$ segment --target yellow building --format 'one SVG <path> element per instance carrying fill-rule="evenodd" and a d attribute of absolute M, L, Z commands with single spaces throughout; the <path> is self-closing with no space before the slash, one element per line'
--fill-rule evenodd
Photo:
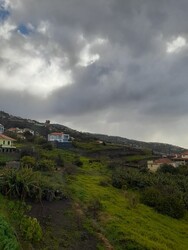
<path fill-rule="evenodd" d="M 0 134 L 0 152 L 10 152 L 15 151 L 16 147 L 13 145 L 13 141 L 14 143 L 15 139 L 9 137 L 3 134 Z"/>

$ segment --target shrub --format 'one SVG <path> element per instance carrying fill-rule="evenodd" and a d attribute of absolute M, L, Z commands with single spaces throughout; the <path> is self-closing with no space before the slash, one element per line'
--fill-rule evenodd
<path fill-rule="evenodd" d="M 128 169 L 119 169 L 118 171 L 114 171 L 113 175 L 112 176 L 112 184 L 113 186 L 118 188 L 122 188 L 123 185 L 125 185 L 129 188 L 139 189 L 143 189 L 149 186 L 153 185 L 153 183 L 155 180 L 156 179 L 152 178 L 152 174 L 144 173 L 136 169 L 126 168 Z"/>
<path fill-rule="evenodd" d="M 168 215 L 174 218 L 180 219 L 181 218 L 185 215 L 185 207 L 182 200 L 178 197 L 171 195 L 167 196 L 164 196 L 162 200 L 157 204 L 156 209 L 160 213 Z"/>
<path fill-rule="evenodd" d="M 167 173 L 176 174 L 178 172 L 177 169 L 172 166 L 172 165 L 165 164 L 161 166 L 157 171 L 157 172 L 162 173 Z"/>
<path fill-rule="evenodd" d="M 36 218 L 29 217 L 25 215 L 21 221 L 20 226 L 20 230 L 24 239 L 29 241 L 36 242 L 41 240 L 42 238 L 42 230 L 39 223 Z"/>
<path fill-rule="evenodd" d="M 17 197 L 23 200 L 26 198 L 39 199 L 41 199 L 42 193 L 41 184 L 42 186 L 42 178 L 40 174 L 36 172 L 35 172 L 30 168 L 21 168 L 23 169 L 15 170 L 5 170 L 0 180 L 0 192 L 3 194 L 8 195 L 11 197 Z"/>
<path fill-rule="evenodd" d="M 45 159 L 43 159 L 39 161 L 36 167 L 37 170 L 46 171 L 54 171 L 55 169 L 55 165 L 54 161 Z"/>
<path fill-rule="evenodd" d="M 6 221 L 0 215 L 0 249 L 15 250 L 19 250 L 20 248 L 18 244 L 17 240 L 12 229 Z"/>
<path fill-rule="evenodd" d="M 141 201 L 145 204 L 149 206 L 153 207 L 159 212 L 178 219 L 183 217 L 185 213 L 185 206 L 182 199 L 180 194 L 168 187 L 164 187 L 158 188 L 150 187 L 143 192 L 141 197 Z"/>
<path fill-rule="evenodd" d="M 145 204 L 152 207 L 156 207 L 157 205 L 157 203 L 161 202 L 159 201 L 162 197 L 161 198 L 161 193 L 158 189 L 154 187 L 149 187 L 151 188 L 147 188 L 142 194 L 141 197 L 141 201 Z"/>
<path fill-rule="evenodd" d="M 21 158 L 21 166 L 24 167 L 30 168 L 34 168 L 36 164 L 36 161 L 34 157 L 30 156 L 25 156 Z"/>

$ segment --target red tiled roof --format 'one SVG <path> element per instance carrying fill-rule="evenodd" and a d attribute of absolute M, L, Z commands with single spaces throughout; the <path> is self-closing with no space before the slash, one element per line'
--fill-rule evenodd
<path fill-rule="evenodd" d="M 7 136 L 3 134 L 0 134 L 0 139 L 7 140 L 16 141 L 16 140 Z"/>
<path fill-rule="evenodd" d="M 188 155 L 188 151 L 184 151 L 186 152 L 181 153 L 181 155 Z"/>
<path fill-rule="evenodd" d="M 168 164 L 173 162 L 169 159 L 167 158 L 160 158 L 162 159 L 155 160 L 154 163 L 161 164 Z"/>
<path fill-rule="evenodd" d="M 63 135 L 65 133 L 61 132 L 54 132 L 49 135 Z"/>

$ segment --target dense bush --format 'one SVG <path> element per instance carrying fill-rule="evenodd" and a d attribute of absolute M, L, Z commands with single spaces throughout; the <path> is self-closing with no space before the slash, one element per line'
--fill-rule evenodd
<path fill-rule="evenodd" d="M 112 176 L 112 184 L 114 187 L 121 188 L 125 185 L 129 188 L 139 189 L 143 189 L 152 185 L 156 183 L 157 180 L 153 178 L 153 175 L 149 173 L 145 173 L 140 171 L 136 169 L 129 168 L 127 169 L 121 169 L 117 171 L 114 171 L 113 175 Z"/>
<path fill-rule="evenodd" d="M 157 201 L 158 203 L 160 198 L 161 200 L 161 192 L 155 187 L 150 187 L 148 188 L 144 191 L 142 192 L 141 201 L 145 204 L 152 207 L 156 207 Z"/>
<path fill-rule="evenodd" d="M 171 166 L 163 166 L 160 170 L 155 173 L 145 172 L 141 171 L 137 169 L 128 168 L 126 169 L 120 168 L 113 171 L 112 180 L 112 185 L 117 188 L 122 188 L 125 186 L 128 188 L 135 189 L 140 191 L 141 197 L 141 201 L 145 204 L 149 206 L 153 207 L 159 212 L 170 216 L 176 218 L 181 218 L 184 214 L 186 208 L 188 211 L 188 176 L 181 173 L 187 173 L 187 167 L 181 167 L 174 171 Z"/>
<path fill-rule="evenodd" d="M 6 221 L 0 216 L 0 250 L 19 250 L 20 248 L 18 244 L 17 240 L 12 229 Z"/>
<path fill-rule="evenodd" d="M 159 212 L 163 214 L 165 214 L 178 219 L 183 217 L 185 213 L 185 207 L 184 203 L 180 194 L 173 190 L 171 190 L 171 187 L 167 187 L 163 186 L 164 187 L 160 188 L 151 187 L 142 192 L 141 199 L 142 202 L 147 205 L 153 207 Z"/>
<path fill-rule="evenodd" d="M 161 166 L 157 171 L 159 173 L 169 173 L 174 174 L 178 173 L 178 169 L 173 167 L 172 165 L 165 164 Z"/>
<path fill-rule="evenodd" d="M 41 185 L 42 187 L 42 178 L 40 174 L 39 173 L 35 172 L 30 168 L 21 168 L 23 169 L 15 170 L 5 170 L 0 179 L 0 192 L 11 197 L 17 197 L 23 200 L 26 198 L 39 199 L 41 198 L 42 192 Z"/>
<path fill-rule="evenodd" d="M 64 199 L 66 196 L 62 190 L 61 186 L 59 184 L 51 182 L 52 181 L 48 177 L 43 175 L 42 176 L 40 172 L 36 172 L 31 168 L 22 168 L 18 170 L 14 170 L 10 169 L 4 171 L 0 178 L 0 191 L 3 195 L 7 195 L 7 196 L 21 199 L 22 201 L 27 199 L 36 200 L 40 200 L 44 199 L 47 200 L 60 199 Z"/>

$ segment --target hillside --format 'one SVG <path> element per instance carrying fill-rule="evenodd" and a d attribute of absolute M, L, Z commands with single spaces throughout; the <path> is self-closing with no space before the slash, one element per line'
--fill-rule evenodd
<path fill-rule="evenodd" d="M 169 144 L 164 143 L 150 142 L 146 142 L 134 140 L 129 139 L 121 137 L 115 136 L 111 136 L 99 134 L 95 134 L 95 135 L 98 139 L 103 140 L 107 142 L 116 143 L 124 145 L 128 145 L 135 148 L 144 148 L 153 150 L 156 153 L 162 153 L 166 154 L 177 153 L 181 152 L 186 149 L 184 149 L 184 148 Z"/>
<path fill-rule="evenodd" d="M 116 136 L 111 136 L 100 134 L 85 133 L 77 131 L 63 125 L 57 124 L 51 124 L 49 128 L 50 128 L 50 131 L 64 131 L 64 132 L 69 134 L 73 137 L 79 139 L 83 141 L 94 140 L 101 140 L 105 142 L 112 143 L 129 146 L 129 147 L 137 149 L 147 149 L 151 150 L 156 154 L 164 154 L 179 153 L 186 149 L 177 146 L 163 143 L 145 142 L 134 140 Z M 9 114 L 2 111 L 0 111 L 0 123 L 1 123 L 7 128 L 15 127 L 24 128 L 26 127 L 32 129 L 42 135 L 46 136 L 49 131 L 45 126 L 45 124 L 34 120 L 29 119 L 25 119 L 20 117 L 9 115 Z"/>
<path fill-rule="evenodd" d="M 33 128 L 39 134 L 25 140 L 20 140 L 16 145 L 20 152 L 14 153 L 0 153 L 0 218 L 1 222 L 0 233 L 0 250 L 8 249 L 15 250 L 30 249 L 39 250 L 155 250 L 184 250 L 188 248 L 188 166 L 182 166 L 176 169 L 167 167 L 155 173 L 148 173 L 146 161 L 158 157 L 152 150 L 128 145 L 121 143 L 106 143 L 99 144 L 96 140 L 96 135 L 84 134 L 57 124 L 53 124 L 47 127 L 42 123 L 18 117 L 13 117 L 1 112 L 1 122 L 8 127 L 16 126 Z M 68 150 L 55 148 L 40 136 L 53 130 L 64 131 L 75 137 L 73 148 Z"/>

